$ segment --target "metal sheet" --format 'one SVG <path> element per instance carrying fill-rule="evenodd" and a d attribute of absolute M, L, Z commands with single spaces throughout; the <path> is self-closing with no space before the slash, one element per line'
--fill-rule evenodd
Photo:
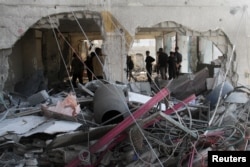
<path fill-rule="evenodd" d="M 40 133 L 54 134 L 57 133 L 68 132 L 73 131 L 80 127 L 82 124 L 74 122 L 68 121 L 61 121 L 53 120 L 49 120 L 39 126 L 31 130 L 23 135 L 24 136 L 29 136 L 33 134 Z"/>
<path fill-rule="evenodd" d="M 226 98 L 225 102 L 234 103 L 239 103 L 243 104 L 247 102 L 249 99 L 248 95 L 246 94 L 248 93 L 240 92 L 233 92 Z"/>
<path fill-rule="evenodd" d="M 16 118 L 10 119 L 6 119 L 1 122 L 0 123 L 0 136 L 2 136 L 6 134 L 11 133 L 17 134 L 23 136 L 28 136 L 37 133 L 45 133 L 52 134 L 62 132 L 68 132 L 76 129 L 82 125 L 80 123 L 65 121 L 59 121 L 52 119 L 47 119 L 46 117 L 36 116 L 25 116 L 23 117 Z"/>
<path fill-rule="evenodd" d="M 11 133 L 20 134 L 18 135 L 24 134 L 28 132 L 32 129 L 40 125 L 46 121 L 47 119 L 46 117 L 34 116 L 23 116 L 25 117 L 21 117 L 10 119 L 6 119 L 0 122 L 0 136 L 3 136 L 4 134 Z"/>

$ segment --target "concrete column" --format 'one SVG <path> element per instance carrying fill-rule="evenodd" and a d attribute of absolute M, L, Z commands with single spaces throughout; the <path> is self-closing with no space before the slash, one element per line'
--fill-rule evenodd
<path fill-rule="evenodd" d="M 125 82 L 126 82 L 126 73 L 124 69 L 125 67 L 126 69 L 126 49 L 124 37 L 121 34 L 117 33 L 107 33 L 103 45 L 103 52 L 105 56 L 104 73 L 105 71 L 106 79 L 112 82 L 118 81 Z"/>
<path fill-rule="evenodd" d="M 199 41 L 199 47 L 200 57 L 201 63 L 210 64 L 212 60 L 212 42 L 204 38 L 200 38 Z"/>
<path fill-rule="evenodd" d="M 197 60 L 198 62 L 197 57 L 197 53 L 198 41 L 196 36 L 192 36 L 194 37 L 189 37 L 189 53 L 188 51 L 189 59 L 189 71 L 187 72 L 194 72 L 192 73 L 196 72 Z"/>
<path fill-rule="evenodd" d="M 179 51 L 182 55 L 182 66 L 181 71 L 182 73 L 186 73 L 189 72 L 189 45 L 187 45 L 189 42 L 189 37 L 187 36 L 182 36 L 178 34 L 177 35 L 177 46 L 179 47 Z"/>
<path fill-rule="evenodd" d="M 170 54 L 172 42 L 171 40 L 171 36 L 165 35 L 164 36 L 164 40 L 163 38 L 164 42 L 163 41 L 164 45 L 164 51 L 169 57 Z"/>
<path fill-rule="evenodd" d="M 159 50 L 159 48 L 163 48 L 163 36 L 159 36 L 155 38 L 156 44 L 155 43 L 156 49 L 157 52 Z"/>
<path fill-rule="evenodd" d="M 175 42 L 173 38 L 174 36 L 175 38 L 176 33 L 174 32 L 172 33 L 164 34 L 164 40 L 163 38 L 164 43 L 163 41 L 164 47 L 164 52 L 168 54 L 168 56 L 170 55 L 170 51 L 174 51 L 175 46 Z"/>

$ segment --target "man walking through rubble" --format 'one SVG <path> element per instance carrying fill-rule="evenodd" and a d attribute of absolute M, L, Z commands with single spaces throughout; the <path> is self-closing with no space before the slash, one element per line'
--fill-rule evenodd
<path fill-rule="evenodd" d="M 127 73 L 127 77 L 128 81 L 130 81 L 132 77 L 136 82 L 136 80 L 133 75 L 132 73 L 133 67 L 134 69 L 134 64 L 132 59 L 130 55 L 129 57 L 127 54 L 127 60 L 126 65 L 127 63 L 127 70 L 126 68 Z"/>
<path fill-rule="evenodd" d="M 104 56 L 102 54 L 102 49 L 98 47 L 96 48 L 95 49 L 95 55 L 92 59 L 93 69 L 94 75 L 94 79 L 104 79 L 104 73 L 103 69 L 104 63 Z"/>
<path fill-rule="evenodd" d="M 167 75 L 166 77 L 167 70 L 168 56 L 167 54 L 163 52 L 163 48 L 159 48 L 158 62 L 157 63 L 160 73 L 161 77 L 163 80 L 167 80 Z"/>
<path fill-rule="evenodd" d="M 179 51 L 179 47 L 177 45 L 175 48 L 175 56 L 177 61 L 176 62 L 176 75 L 177 79 L 180 73 L 182 59 L 182 55 L 177 51 Z"/>
<path fill-rule="evenodd" d="M 152 80 L 151 78 L 152 76 L 151 77 L 152 71 L 152 63 L 156 60 L 151 56 L 150 55 L 150 51 L 146 51 L 146 60 L 145 58 L 146 65 L 146 69 L 148 81 L 150 84 Z"/>
<path fill-rule="evenodd" d="M 88 81 L 92 81 L 93 77 L 93 67 L 92 60 L 95 55 L 94 51 L 93 53 L 92 51 L 89 56 L 88 54 L 86 61 L 85 62 L 86 68 L 87 66 L 87 71 Z"/>
<path fill-rule="evenodd" d="M 71 63 L 71 67 L 72 79 L 72 83 L 75 88 L 77 87 L 77 86 L 76 82 L 78 78 L 79 83 L 83 84 L 83 75 L 84 65 L 80 58 L 80 56 L 79 58 L 75 52 L 73 55 L 73 59 Z"/>
<path fill-rule="evenodd" d="M 175 53 L 171 51 L 170 54 L 170 55 L 168 59 L 168 68 L 169 80 L 174 79 L 176 76 L 176 60 L 177 62 L 175 55 Z"/>

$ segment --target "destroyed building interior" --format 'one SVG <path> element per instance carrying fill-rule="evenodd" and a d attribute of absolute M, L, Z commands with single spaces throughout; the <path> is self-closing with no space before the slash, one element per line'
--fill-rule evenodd
<path fill-rule="evenodd" d="M 80 167 L 142 167 L 146 166 L 161 167 L 208 167 L 208 151 L 250 151 L 250 120 L 249 116 L 250 108 L 250 66 L 249 53 L 250 44 L 248 40 L 250 36 L 249 11 L 248 7 L 250 3 L 243 0 L 219 0 L 215 2 L 195 0 L 155 1 L 145 0 L 91 0 L 81 1 L 33 0 L 21 1 L 0 0 L 0 62 L 0 166 L 7 167 Z M 158 60 L 157 53 L 160 47 L 169 55 L 178 46 L 182 57 L 180 76 L 172 79 L 163 79 L 158 70 Z M 103 71 L 103 78 L 99 78 L 86 66 L 86 60 L 92 51 L 101 63 L 95 52 L 96 48 L 101 48 L 105 62 L 101 64 Z M 80 58 L 83 68 L 82 75 L 83 82 L 77 81 L 76 87 L 72 82 L 72 63 L 74 53 Z M 148 72 L 145 65 L 146 53 L 147 49 L 155 60 L 152 67 L 151 83 L 147 80 Z M 133 78 L 128 80 L 127 56 L 131 56 L 134 63 Z M 93 81 L 88 78 L 88 69 L 93 74 Z"/>

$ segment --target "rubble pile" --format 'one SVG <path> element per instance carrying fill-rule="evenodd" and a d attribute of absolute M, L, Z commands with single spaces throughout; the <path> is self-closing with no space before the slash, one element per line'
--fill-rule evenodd
<path fill-rule="evenodd" d="M 191 166 L 196 167 L 207 166 L 207 157 L 208 151 L 217 150 L 250 151 L 249 138 L 250 134 L 249 115 L 249 89 L 245 87 L 234 87 L 229 81 L 219 82 L 219 78 L 213 79 L 212 85 L 206 68 L 193 75 L 184 75 L 172 81 L 155 80 L 157 84 L 153 86 L 148 83 L 140 82 L 126 84 L 95 80 L 84 85 L 78 84 L 78 88 L 73 92 L 66 90 L 52 94 L 43 90 L 26 97 L 16 93 L 1 92 L 0 100 L 0 166 L 8 167 L 63 166 L 72 167 L 81 166 L 120 167 L 159 166 L 178 167 Z"/>

